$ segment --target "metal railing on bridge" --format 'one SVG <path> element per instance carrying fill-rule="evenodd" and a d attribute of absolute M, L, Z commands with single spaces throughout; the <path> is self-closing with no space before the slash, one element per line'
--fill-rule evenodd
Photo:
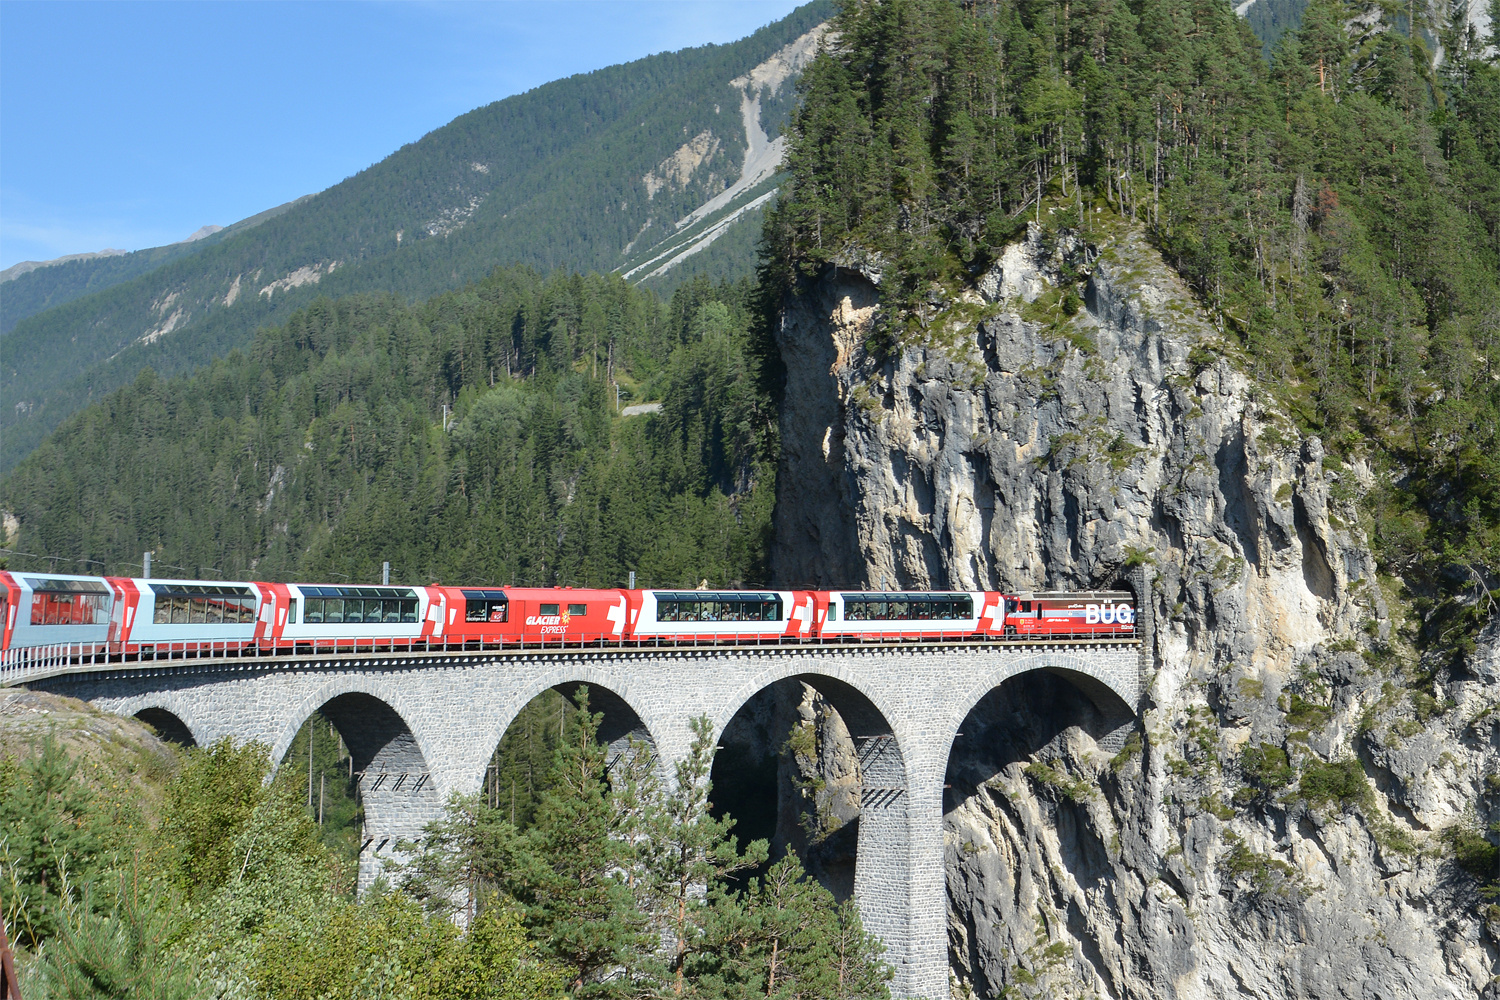
<path fill-rule="evenodd" d="M 623 639 L 613 634 L 554 636 L 521 639 L 513 636 L 467 637 L 461 639 L 385 637 L 318 638 L 272 643 L 253 640 L 188 641 L 130 644 L 125 650 L 106 643 L 58 644 L 11 649 L 0 655 L 0 686 L 8 686 L 63 672 L 85 672 L 134 666 L 165 666 L 184 662 L 247 659 L 257 660 L 346 655 L 473 653 L 605 649 L 655 649 L 736 648 L 751 646 L 838 646 L 936 644 L 1041 644 L 1087 642 L 1106 643 L 1135 642 L 1137 635 L 1093 632 L 995 635 L 965 631 L 897 635 L 749 636 L 739 632 Z"/>

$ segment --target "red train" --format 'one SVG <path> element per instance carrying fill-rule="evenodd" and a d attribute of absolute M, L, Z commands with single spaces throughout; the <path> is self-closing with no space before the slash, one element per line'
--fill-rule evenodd
<path fill-rule="evenodd" d="M 874 642 L 965 639 L 1134 637 L 1134 596 L 1123 592 L 1004 594 L 994 592 L 744 591 L 328 585 L 117 578 L 0 572 L 4 663 L 30 662 L 43 649 L 71 648 L 78 655 L 138 658 L 373 649 L 475 648 L 602 644 L 732 644 L 756 642 Z"/>

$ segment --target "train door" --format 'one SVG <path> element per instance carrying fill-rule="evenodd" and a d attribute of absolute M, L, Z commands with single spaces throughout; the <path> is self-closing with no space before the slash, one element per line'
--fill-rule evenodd
<path fill-rule="evenodd" d="M 800 640 L 810 639 L 820 634 L 828 612 L 829 602 L 829 594 L 824 592 L 798 591 L 793 593 L 793 605 L 789 615 L 785 635 Z"/>
<path fill-rule="evenodd" d="M 452 602 L 452 614 L 450 618 L 450 602 L 447 588 L 437 587 L 426 588 L 429 598 L 428 610 L 424 620 L 421 637 L 425 639 L 442 639 L 447 631 L 447 626 L 451 623 L 456 624 L 455 620 L 463 604 L 458 601 Z"/>
<path fill-rule="evenodd" d="M 977 630 L 985 635 L 1002 635 L 1005 631 L 1007 604 L 1007 598 L 1002 594 L 994 592 L 985 592 L 981 594 L 976 592 L 974 595 L 977 601 L 982 598 L 982 610 L 979 615 Z"/>

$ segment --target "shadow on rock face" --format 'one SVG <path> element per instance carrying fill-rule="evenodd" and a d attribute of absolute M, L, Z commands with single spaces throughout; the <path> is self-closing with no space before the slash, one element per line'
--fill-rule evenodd
<path fill-rule="evenodd" d="M 1012 678 L 986 695 L 966 717 L 951 750 L 945 779 L 944 812 L 949 813 L 977 792 L 984 783 L 1012 764 L 1031 762 L 1033 755 L 1056 756 L 1064 753 L 1063 738 L 1070 726 L 1079 728 L 1097 741 L 1118 729 L 1121 721 L 1102 712 L 1088 696 L 1061 675 L 1039 671 Z"/>
<path fill-rule="evenodd" d="M 793 678 L 772 684 L 750 699 L 725 728 L 712 769 L 712 809 L 716 816 L 732 815 L 736 823 L 734 832 L 742 845 L 759 838 L 770 842 L 770 860 L 762 868 L 741 874 L 740 884 L 764 873 L 774 861 L 793 850 L 802 860 L 808 872 L 841 901 L 853 896 L 858 839 L 861 780 L 858 751 L 840 714 L 813 687 Z"/>

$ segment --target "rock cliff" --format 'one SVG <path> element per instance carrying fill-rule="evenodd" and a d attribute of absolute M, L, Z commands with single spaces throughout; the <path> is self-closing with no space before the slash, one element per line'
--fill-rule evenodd
<path fill-rule="evenodd" d="M 773 566 L 780 583 L 894 588 L 1133 588 L 1151 613 L 1150 682 L 1139 729 L 1117 754 L 1100 749 L 1091 702 L 1054 675 L 1027 676 L 995 691 L 974 709 L 950 758 L 946 824 L 952 969 L 958 993 L 993 996 L 1421 998 L 1499 996 L 1500 915 L 1449 846 L 1500 818 L 1500 627 L 1493 626 L 1471 655 L 1418 656 L 1404 638 L 1400 583 L 1377 575 L 1358 502 L 1373 473 L 1356 455 L 1337 460 L 1297 427 L 1273 389 L 1254 383 L 1187 290 L 1138 231 L 1119 225 L 1082 234 L 1033 229 L 962 293 L 935 290 L 916 308 L 898 312 L 882 302 L 880 260 L 852 258 L 789 298 L 777 333 L 787 372 Z"/>

